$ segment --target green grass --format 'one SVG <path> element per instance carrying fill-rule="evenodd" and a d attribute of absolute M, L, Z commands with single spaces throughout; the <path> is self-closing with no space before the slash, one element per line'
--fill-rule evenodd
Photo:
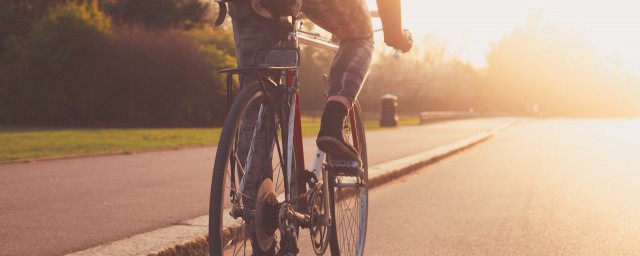
<path fill-rule="evenodd" d="M 221 128 L 176 128 L 166 129 L 162 128 L 148 129 L 65 129 L 34 127 L 14 127 L 0 126 L 0 161 L 40 158 L 91 155 L 109 153 L 130 153 L 158 149 L 170 149 L 199 146 L 212 146 L 217 144 Z M 303 136 L 308 137 L 316 135 L 319 129 L 320 118 L 303 117 L 302 123 L 303 129 Z M 367 131 L 381 129 L 377 120 L 366 121 L 365 127 Z M 418 118 L 402 118 L 400 125 L 411 125 L 418 124 Z"/>
<path fill-rule="evenodd" d="M 167 149 L 196 146 L 214 145 L 220 133 L 221 128 L 203 129 L 192 128 L 178 129 L 53 129 L 35 128 L 1 127 L 0 132 L 0 160 L 11 160 L 50 157 L 75 156 L 108 153 L 129 153 L 154 149 Z"/>

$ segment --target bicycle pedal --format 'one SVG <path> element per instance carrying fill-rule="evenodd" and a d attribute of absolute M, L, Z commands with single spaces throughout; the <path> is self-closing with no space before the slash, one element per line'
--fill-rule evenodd
<path fill-rule="evenodd" d="M 332 159 L 325 164 L 325 168 L 334 175 L 339 176 L 358 176 L 362 174 L 362 169 L 359 165 L 357 161 L 343 160 Z"/>
<path fill-rule="evenodd" d="M 305 179 L 309 187 L 312 188 L 317 184 L 319 180 L 315 173 L 306 169 L 305 169 L 304 173 Z"/>

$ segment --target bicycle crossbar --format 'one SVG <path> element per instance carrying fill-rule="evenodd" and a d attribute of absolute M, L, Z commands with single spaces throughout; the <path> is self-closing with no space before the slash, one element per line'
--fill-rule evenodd
<path fill-rule="evenodd" d="M 336 52 L 338 51 L 338 45 L 331 42 L 327 40 L 314 36 L 303 33 L 298 33 L 297 36 L 298 36 L 298 40 L 300 44 L 306 45 Z"/>

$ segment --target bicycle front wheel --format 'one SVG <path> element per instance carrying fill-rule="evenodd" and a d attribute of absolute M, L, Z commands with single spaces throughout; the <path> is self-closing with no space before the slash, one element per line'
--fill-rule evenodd
<path fill-rule="evenodd" d="M 211 255 L 271 255 L 278 250 L 274 232 L 267 232 L 263 230 L 275 230 L 276 220 L 266 220 L 271 228 L 261 228 L 259 234 L 256 233 L 256 195 L 260 186 L 265 179 L 271 179 L 277 200 L 282 201 L 288 191 L 285 185 L 286 177 L 285 162 L 287 158 L 282 138 L 286 137 L 281 128 L 280 120 L 284 120 L 279 105 L 268 102 L 278 102 L 277 92 L 267 91 L 271 87 L 264 88 L 257 83 L 247 84 L 235 99 L 226 119 L 218 146 L 214 165 L 210 198 L 209 227 L 209 246 Z"/>
<path fill-rule="evenodd" d="M 364 122 L 361 109 L 357 101 L 349 115 L 345 120 L 344 125 L 343 134 L 344 140 L 358 150 L 363 164 L 363 171 L 358 177 L 346 176 L 335 176 L 330 174 L 329 181 L 329 195 L 331 210 L 332 223 L 330 227 L 330 244 L 332 255 L 350 256 L 353 255 L 363 255 L 366 236 L 368 209 L 368 190 L 367 186 L 368 178 L 368 167 L 366 141 L 365 135 Z"/>

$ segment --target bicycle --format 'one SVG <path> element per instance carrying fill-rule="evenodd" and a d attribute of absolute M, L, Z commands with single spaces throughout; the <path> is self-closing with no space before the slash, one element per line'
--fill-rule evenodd
<path fill-rule="evenodd" d="M 330 40 L 322 39 L 319 35 L 301 30 L 303 16 L 290 18 L 291 30 L 286 39 L 288 47 L 266 50 L 293 51 L 296 55 L 296 66 L 262 66 L 219 70 L 227 75 L 227 103 L 230 107 L 224 124 L 215 159 L 211 188 L 208 243 L 211 255 L 249 255 L 258 248 L 263 252 L 278 253 L 282 255 L 294 255 L 299 252 L 298 239 L 302 229 L 309 229 L 313 251 L 318 255 L 322 255 L 329 249 L 332 255 L 362 255 L 366 239 L 368 200 L 368 170 L 366 141 L 362 111 L 357 101 L 345 119 L 343 133 L 345 140 L 357 149 L 361 157 L 362 163 L 331 159 L 317 148 L 311 170 L 305 169 L 301 127 L 298 74 L 300 59 L 299 44 L 336 51 L 339 47 Z M 233 75 L 252 75 L 256 78 L 254 82 L 247 85 L 234 98 Z M 255 177 L 255 166 L 266 159 L 267 163 L 271 160 L 270 171 L 262 171 L 263 177 Z M 258 185 L 256 193 L 247 193 L 247 183 Z"/>

